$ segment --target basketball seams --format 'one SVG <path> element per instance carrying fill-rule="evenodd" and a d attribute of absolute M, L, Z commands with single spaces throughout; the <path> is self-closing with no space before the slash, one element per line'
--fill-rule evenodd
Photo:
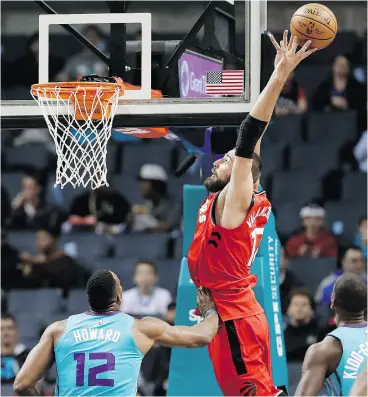
<path fill-rule="evenodd" d="M 315 3 L 310 3 L 310 6 L 314 5 L 316 8 L 320 8 L 324 10 L 334 21 L 335 22 L 336 30 L 337 32 L 338 26 L 337 19 L 336 17 L 329 8 L 321 4 Z"/>
<path fill-rule="evenodd" d="M 306 38 L 308 40 L 313 40 L 320 41 L 331 40 L 334 38 L 324 39 L 314 39 L 307 36 L 306 35 L 295 28 L 293 24 L 292 26 L 295 30 L 296 31 L 302 36 Z M 323 47 L 318 47 L 319 51 L 320 50 L 326 47 L 328 44 Z"/>
<path fill-rule="evenodd" d="M 299 17 L 308 19 L 316 23 L 316 22 L 327 28 L 335 35 L 336 33 L 329 27 L 323 23 L 318 20 L 313 19 L 304 15 L 296 14 L 294 14 L 292 18 L 293 19 L 295 17 Z"/>
<path fill-rule="evenodd" d="M 338 24 L 337 19 L 333 12 L 327 7 L 321 4 L 317 3 L 310 3 L 307 5 L 305 5 L 299 8 L 296 12 L 296 13 L 308 6 L 311 8 L 316 7 L 314 8 L 319 8 L 326 12 L 329 16 L 330 18 L 334 20 L 336 29 L 336 32 L 334 32 L 336 35 L 338 28 Z"/>

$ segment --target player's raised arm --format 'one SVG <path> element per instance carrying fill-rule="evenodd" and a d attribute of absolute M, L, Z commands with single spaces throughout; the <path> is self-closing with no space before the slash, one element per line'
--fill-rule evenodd
<path fill-rule="evenodd" d="M 39 395 L 36 389 L 36 382 L 41 379 L 52 365 L 54 361 L 54 331 L 59 328 L 62 322 L 59 321 L 50 325 L 44 332 L 38 344 L 32 349 L 14 381 L 14 391 L 19 395 L 31 396 L 32 395 Z"/>
<path fill-rule="evenodd" d="M 215 304 L 207 290 L 198 289 L 198 307 L 204 317 L 204 321 L 193 326 L 172 326 L 165 322 L 159 319 L 151 317 L 147 317 L 141 320 L 137 320 L 135 326 L 139 332 L 135 337 L 138 347 L 145 353 L 156 343 L 163 346 L 174 347 L 182 347 L 191 348 L 202 347 L 210 343 L 217 331 L 219 324 L 219 317 L 217 313 Z"/>
<path fill-rule="evenodd" d="M 297 52 L 297 40 L 294 36 L 288 44 L 287 31 L 285 31 L 280 46 L 270 34 L 270 38 L 277 51 L 275 59 L 275 69 L 268 83 L 260 95 L 250 113 L 242 123 L 239 130 L 233 162 L 233 167 L 230 180 L 226 194 L 222 223 L 226 227 L 235 227 L 231 224 L 227 225 L 227 220 L 233 218 L 235 211 L 242 214 L 247 213 L 253 196 L 253 182 L 251 170 L 253 153 L 259 151 L 260 144 L 260 140 L 271 118 L 275 106 L 282 89 L 289 75 L 301 61 L 315 51 L 315 49 L 309 50 L 310 41 L 306 42 L 304 46 Z"/>

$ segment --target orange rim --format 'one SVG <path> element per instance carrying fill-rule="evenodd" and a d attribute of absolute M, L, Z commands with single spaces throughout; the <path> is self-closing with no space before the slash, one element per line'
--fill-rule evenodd
<path fill-rule="evenodd" d="M 81 87 L 85 88 L 87 90 L 96 90 L 97 88 L 101 88 L 104 90 L 108 90 L 115 91 L 116 88 L 119 87 L 124 90 L 124 84 L 113 83 L 95 82 L 86 82 L 77 81 L 73 82 L 55 82 L 45 83 L 33 84 L 31 87 L 33 92 L 39 88 L 48 89 L 53 89 L 59 87 L 61 92 L 72 92 Z"/>
<path fill-rule="evenodd" d="M 124 84 L 95 82 L 75 82 L 65 82 L 49 83 L 33 84 L 31 87 L 31 92 L 34 97 L 39 97 L 42 92 L 41 97 L 51 99 L 58 99 L 58 98 L 70 100 L 74 103 L 75 120 L 86 120 L 90 118 L 94 120 L 100 120 L 103 118 L 108 118 L 111 113 L 112 104 L 110 100 L 116 93 L 116 91 L 119 87 L 120 91 L 119 97 L 124 94 Z M 99 103 L 96 105 L 95 97 L 98 90 L 102 92 Z"/>

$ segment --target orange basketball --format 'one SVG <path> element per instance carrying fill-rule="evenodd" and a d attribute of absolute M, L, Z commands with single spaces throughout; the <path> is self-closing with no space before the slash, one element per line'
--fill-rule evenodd
<path fill-rule="evenodd" d="M 313 40 L 309 48 L 316 48 L 321 49 L 326 47 L 334 40 L 338 28 L 338 24 L 335 16 L 329 8 L 323 5 L 316 3 L 309 3 L 299 8 L 294 14 L 291 20 L 290 26 L 291 34 L 298 37 L 298 43 L 302 45 L 309 40 Z"/>

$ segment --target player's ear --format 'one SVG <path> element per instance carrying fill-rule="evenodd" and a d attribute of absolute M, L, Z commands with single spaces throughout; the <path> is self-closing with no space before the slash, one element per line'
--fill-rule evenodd
<path fill-rule="evenodd" d="M 335 304 L 335 300 L 333 294 L 331 297 L 330 309 L 334 312 L 335 312 L 334 310 Z"/>
<path fill-rule="evenodd" d="M 122 300 L 123 290 L 121 285 L 120 285 L 117 293 L 117 297 L 116 300 L 118 305 L 121 306 Z"/>

